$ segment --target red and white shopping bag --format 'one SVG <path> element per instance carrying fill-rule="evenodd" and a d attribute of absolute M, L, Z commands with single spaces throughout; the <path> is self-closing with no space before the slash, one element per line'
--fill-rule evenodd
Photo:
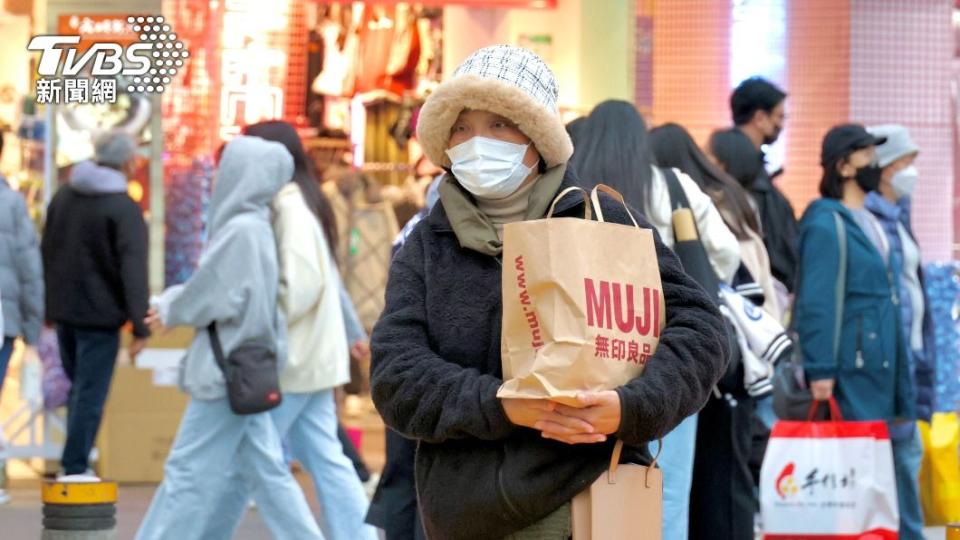
<path fill-rule="evenodd" d="M 809 422 L 781 421 L 774 425 L 761 469 L 760 497 L 764 540 L 838 539 L 897 540 L 899 521 L 896 486 L 891 444 L 886 423 L 882 421 L 843 421 L 835 398 L 829 401 L 832 421 L 812 421 L 819 403 L 815 401 L 810 411 Z"/>

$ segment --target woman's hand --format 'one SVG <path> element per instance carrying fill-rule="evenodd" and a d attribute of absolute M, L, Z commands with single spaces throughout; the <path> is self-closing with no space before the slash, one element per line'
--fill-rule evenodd
<path fill-rule="evenodd" d="M 161 319 L 158 311 L 154 308 L 150 308 L 144 321 L 153 334 L 157 334 L 167 332 L 168 330 L 164 325 Z"/>
<path fill-rule="evenodd" d="M 834 379 L 823 379 L 810 382 L 810 388 L 814 400 L 821 401 L 829 400 L 832 396 L 835 382 Z"/>
<path fill-rule="evenodd" d="M 358 360 L 362 360 L 366 358 L 370 355 L 370 350 L 368 342 L 362 340 L 358 340 L 351 346 L 350 350 L 350 354 L 353 359 Z"/>
<path fill-rule="evenodd" d="M 615 391 L 602 391 L 578 394 L 577 399 L 579 407 L 573 407 L 565 405 L 557 405 L 557 412 L 567 417 L 579 419 L 593 427 L 596 433 L 607 435 L 615 433 L 619 430 L 621 421 L 621 404 L 619 394 Z"/>
<path fill-rule="evenodd" d="M 607 437 L 599 432 L 588 422 L 573 416 L 568 416 L 557 412 L 562 405 L 546 400 L 505 398 L 501 400 L 505 413 L 512 423 L 541 431 L 544 438 L 552 439 L 571 444 L 604 442 Z"/>

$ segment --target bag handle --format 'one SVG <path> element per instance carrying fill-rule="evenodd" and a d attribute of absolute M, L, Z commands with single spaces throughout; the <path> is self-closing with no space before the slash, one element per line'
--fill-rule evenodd
<path fill-rule="evenodd" d="M 661 168 L 660 170 L 664 177 L 668 190 L 672 211 L 683 209 L 692 209 L 688 198 L 677 176 L 672 168 Z"/>
<path fill-rule="evenodd" d="M 814 417 L 821 403 L 828 402 L 830 413 L 831 421 L 842 421 L 844 420 L 838 404 L 835 397 L 831 397 L 827 400 L 821 401 L 813 401 L 808 414 L 808 422 L 814 421 Z"/>
<path fill-rule="evenodd" d="M 210 342 L 214 355 L 215 360 L 217 364 L 226 376 L 227 365 L 218 334 L 215 320 L 207 328 Z"/>
<path fill-rule="evenodd" d="M 838 236 L 839 254 L 839 268 L 835 291 L 836 299 L 833 344 L 833 362 L 839 362 L 838 356 L 839 350 L 846 289 L 847 259 L 847 242 L 846 229 L 842 216 L 838 213 L 834 213 L 835 223 Z"/>
<path fill-rule="evenodd" d="M 584 219 L 588 220 L 592 220 L 592 212 L 589 198 L 587 193 L 584 189 L 574 186 L 573 187 L 569 187 L 563 190 L 556 196 L 551 204 L 547 213 L 546 218 L 549 219 L 553 216 L 557 205 L 563 197 L 572 192 L 579 192 L 583 198 L 584 202 Z"/>
<path fill-rule="evenodd" d="M 636 228 L 641 228 L 626 203 L 621 193 L 610 187 L 604 184 L 597 184 L 592 190 L 590 195 L 598 221 L 603 222 L 605 221 L 603 215 L 599 199 L 599 192 L 603 192 L 617 200 L 622 204 L 627 214 L 630 218 Z"/>
<path fill-rule="evenodd" d="M 616 484 L 616 471 L 618 467 L 624 444 L 622 440 L 618 439 L 615 444 L 611 457 L 610 464 L 607 473 L 607 480 L 609 484 Z M 658 441 L 658 450 L 650 465 L 646 470 L 644 483 L 646 488 L 650 488 L 649 477 L 649 471 L 657 467 L 658 460 L 663 448 L 663 442 L 660 438 Z"/>

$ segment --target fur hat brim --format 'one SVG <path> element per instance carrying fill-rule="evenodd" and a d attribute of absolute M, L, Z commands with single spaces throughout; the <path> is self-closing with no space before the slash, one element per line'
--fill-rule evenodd
<path fill-rule="evenodd" d="M 530 139 L 548 167 L 553 167 L 567 162 L 573 153 L 573 145 L 558 114 L 552 112 L 519 88 L 499 80 L 480 77 L 475 75 L 462 75 L 444 82 L 427 98 L 418 118 L 417 136 L 424 152 L 433 163 L 443 167 L 450 167 L 451 163 L 445 152 L 451 133 L 451 128 L 461 112 L 466 109 L 488 111 L 510 119 Z"/>

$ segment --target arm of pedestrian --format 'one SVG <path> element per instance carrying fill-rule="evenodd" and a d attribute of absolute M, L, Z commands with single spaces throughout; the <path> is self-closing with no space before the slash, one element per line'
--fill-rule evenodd
<path fill-rule="evenodd" d="M 127 315 L 133 326 L 133 335 L 139 338 L 148 338 L 150 333 L 143 320 L 148 308 L 148 299 L 149 295 L 147 259 L 148 237 L 146 225 L 139 207 L 131 201 L 122 217 L 122 221 L 117 228 L 116 247 L 119 257 L 121 285 L 123 289 Z"/>
<path fill-rule="evenodd" d="M 649 358 L 641 375 L 615 390 L 619 397 L 621 420 L 615 435 L 629 445 L 638 446 L 662 437 L 686 418 L 701 409 L 726 367 L 728 343 L 722 317 L 713 301 L 684 271 L 676 255 L 664 245 L 655 229 L 654 236 L 665 303 L 665 322 L 656 351 Z"/>
<path fill-rule="evenodd" d="M 834 354 L 837 302 L 835 287 L 840 264 L 840 248 L 834 218 L 828 214 L 829 221 L 811 223 L 804 227 L 800 241 L 801 261 L 805 261 L 800 276 L 794 310 L 795 326 L 802 348 L 804 372 L 810 382 L 826 379 L 835 379 L 838 364 Z M 821 393 L 826 394 L 825 386 L 821 385 Z"/>
<path fill-rule="evenodd" d="M 168 327 L 189 326 L 196 328 L 205 328 L 215 321 L 229 320 L 239 315 L 246 304 L 249 293 L 245 286 L 227 286 L 228 280 L 222 279 L 220 266 L 234 261 L 248 259 L 250 253 L 256 253 L 256 247 L 247 236 L 230 231 L 204 254 L 200 265 L 186 282 L 169 288 L 159 295 L 156 300 L 156 307 L 163 325 Z"/>
<path fill-rule="evenodd" d="M 347 337 L 349 343 L 368 342 L 369 338 L 359 318 L 352 300 L 339 273 L 335 269 L 336 277 L 338 283 L 342 314 L 344 320 Z"/>
<path fill-rule="evenodd" d="M 426 293 L 423 275 L 416 262 L 423 260 L 420 245 L 407 244 L 391 265 L 386 293 L 386 307 L 373 332 L 371 344 L 371 392 L 374 403 L 387 425 L 405 436 L 435 443 L 450 439 L 470 437 L 486 440 L 497 440 L 507 437 L 515 428 L 496 395 L 503 381 L 497 377 L 460 366 L 441 357 L 432 350 L 427 332 Z"/>

